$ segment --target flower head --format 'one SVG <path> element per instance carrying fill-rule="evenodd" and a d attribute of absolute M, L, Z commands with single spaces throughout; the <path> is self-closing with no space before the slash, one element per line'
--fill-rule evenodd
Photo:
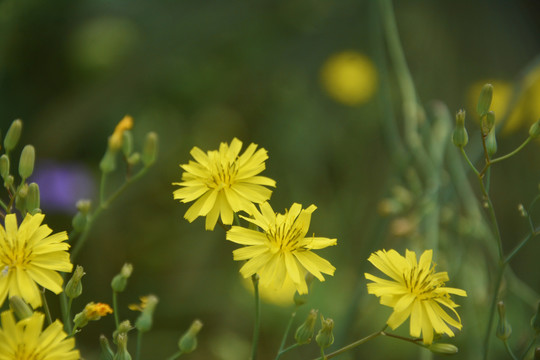
<path fill-rule="evenodd" d="M 316 208 L 313 204 L 304 210 L 300 204 L 295 203 L 285 214 L 276 214 L 266 201 L 260 207 L 260 212 L 253 206 L 253 218 L 242 217 L 262 229 L 262 232 L 237 226 L 233 226 L 227 233 L 226 238 L 231 241 L 246 246 L 233 251 L 234 260 L 249 260 L 240 268 L 240 273 L 246 278 L 256 273 L 260 276 L 260 282 L 262 286 L 273 285 L 275 289 L 281 289 L 286 279 L 292 280 L 298 292 L 303 295 L 308 292 L 305 276 L 308 272 L 312 274 L 321 281 L 325 281 L 322 273 L 333 275 L 336 268 L 326 260 L 313 253 L 311 250 L 324 248 L 336 244 L 338 240 L 321 237 L 305 237 L 309 227 L 312 213 Z"/>
<path fill-rule="evenodd" d="M 121 121 L 117 124 L 113 133 L 109 139 L 109 146 L 112 150 L 116 151 L 122 146 L 123 140 L 123 134 L 124 132 L 133 128 L 133 118 L 127 114 Z"/>
<path fill-rule="evenodd" d="M 244 211 L 250 214 L 254 203 L 262 203 L 270 198 L 272 191 L 264 186 L 270 186 L 275 187 L 275 181 L 269 178 L 257 175 L 265 169 L 264 161 L 268 158 L 266 150 L 262 148 L 257 150 L 257 144 L 250 144 L 243 154 L 239 156 L 243 143 L 235 137 L 230 145 L 221 142 L 219 150 L 209 151 L 205 153 L 197 147 L 193 148 L 190 153 L 195 160 L 181 166 L 184 171 L 182 175 L 182 182 L 172 184 L 182 186 L 173 192 L 174 198 L 185 203 L 195 201 L 193 205 L 189 208 L 184 217 L 190 222 L 201 216 L 206 216 L 206 230 L 213 230 L 220 215 L 223 224 L 228 225 L 232 224 L 234 212 Z"/>
<path fill-rule="evenodd" d="M 448 325 L 458 329 L 462 327 L 460 318 L 455 308 L 459 306 L 450 299 L 450 294 L 461 296 L 467 296 L 466 292 L 460 289 L 445 287 L 444 283 L 449 280 L 447 272 L 435 272 L 435 268 L 432 264 L 432 250 L 425 250 L 417 263 L 416 253 L 408 250 L 405 258 L 394 250 L 380 250 L 370 255 L 368 260 L 376 267 L 393 280 L 382 279 L 370 274 L 365 274 L 366 279 L 374 281 L 367 285 L 368 293 L 373 294 L 380 297 L 380 303 L 395 308 L 386 323 L 393 329 L 398 328 L 410 315 L 410 335 L 417 338 L 423 333 L 423 342 L 430 345 L 433 340 L 433 332 L 440 334 L 446 334 L 452 337 L 454 333 Z M 456 318 L 451 317 L 441 306 L 442 305 L 451 310 Z"/>
<path fill-rule="evenodd" d="M 37 312 L 25 319 L 16 322 L 12 312 L 10 311 L 5 311 L 0 314 L 2 325 L 0 332 L 0 360 L 7 360 L 15 359 L 22 360 L 45 359 L 52 359 L 75 360 L 80 359 L 79 351 L 75 349 L 75 337 L 67 338 L 67 334 L 63 330 L 63 325 L 57 320 L 51 324 L 42 332 L 44 315 Z"/>
<path fill-rule="evenodd" d="M 51 235 L 52 231 L 48 226 L 41 224 L 44 218 L 43 214 L 27 215 L 18 228 L 16 214 L 8 214 L 5 218 L 5 228 L 0 224 L 0 306 L 4 301 L 7 295 L 11 296 L 18 295 L 35 308 L 41 306 L 42 302 L 38 285 L 50 290 L 57 294 L 61 292 L 63 280 L 58 271 L 70 272 L 73 266 L 70 261 L 68 250 L 69 244 L 63 241 L 68 238 L 65 231 Z"/>

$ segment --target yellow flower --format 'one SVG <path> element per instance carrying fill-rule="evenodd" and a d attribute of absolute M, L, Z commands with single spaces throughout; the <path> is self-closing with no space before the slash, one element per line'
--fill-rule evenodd
<path fill-rule="evenodd" d="M 68 250 L 70 245 L 63 241 L 68 239 L 66 231 L 50 235 L 53 231 L 46 225 L 41 225 L 44 218 L 43 214 L 30 215 L 28 213 L 18 228 L 16 214 L 8 214 L 5 218 L 5 228 L 0 224 L 0 307 L 7 295 L 12 296 L 16 295 L 21 297 L 34 308 L 41 306 L 42 302 L 38 285 L 50 290 L 56 294 L 61 293 L 63 280 L 58 271 L 71 272 L 73 266 L 70 261 Z"/>
<path fill-rule="evenodd" d="M 424 344 L 431 344 L 433 340 L 433 332 L 440 334 L 446 334 L 452 337 L 455 333 L 448 325 L 458 329 L 462 328 L 460 317 L 454 308 L 459 307 L 450 298 L 450 294 L 461 296 L 468 296 L 464 290 L 454 288 L 444 287 L 444 283 L 449 280 L 447 272 L 435 272 L 435 268 L 432 264 L 432 250 L 425 250 L 417 264 L 416 252 L 407 250 L 405 258 L 394 250 L 380 250 L 370 255 L 368 260 L 376 267 L 393 280 L 382 279 L 370 274 L 365 274 L 365 278 L 374 282 L 367 284 L 368 293 L 373 294 L 380 298 L 380 303 L 395 308 L 386 323 L 394 330 L 410 317 L 410 335 L 419 338 L 422 332 Z M 452 311 L 457 319 L 448 315 L 441 305 L 445 306 Z"/>
<path fill-rule="evenodd" d="M 371 60 L 363 54 L 353 51 L 344 51 L 330 57 L 324 64 L 321 70 L 321 80 L 324 88 L 330 97 L 343 104 L 351 106 L 361 104 L 366 102 L 372 97 L 376 90 L 377 86 L 377 71 Z"/>
<path fill-rule="evenodd" d="M 12 311 L 5 311 L 0 314 L 2 325 L 0 332 L 0 360 L 21 360 L 50 359 L 75 360 L 80 359 L 80 354 L 78 350 L 74 349 L 76 340 L 72 337 L 66 339 L 67 335 L 63 330 L 63 325 L 57 320 L 51 324 L 43 331 L 44 314 L 36 312 L 31 316 L 16 323 Z"/>
<path fill-rule="evenodd" d="M 133 125 L 133 118 L 127 114 L 117 125 L 113 133 L 109 139 L 109 148 L 114 151 L 118 150 L 122 146 L 123 140 L 123 133 L 127 130 L 132 129 Z"/>
<path fill-rule="evenodd" d="M 222 223 L 231 226 L 233 219 L 233 214 L 240 211 L 250 214 L 254 203 L 261 203 L 269 199 L 272 191 L 263 186 L 270 186 L 275 187 L 275 181 L 269 178 L 257 175 L 265 169 L 264 161 L 268 158 L 266 150 L 262 148 L 256 151 L 257 145 L 252 143 L 248 147 L 243 154 L 239 156 L 242 145 L 240 140 L 234 138 L 229 147 L 228 143 L 221 143 L 219 150 L 209 151 L 205 153 L 197 147 L 193 148 L 190 153 L 195 160 L 180 166 L 185 171 L 182 175 L 182 182 L 172 184 L 182 186 L 173 192 L 174 198 L 186 203 L 196 200 L 194 204 L 188 209 L 184 217 L 190 222 L 201 216 L 206 216 L 206 230 L 213 230 L 220 215 Z"/>
<path fill-rule="evenodd" d="M 86 305 L 84 310 L 85 314 L 89 321 L 90 320 L 98 320 L 102 317 L 107 315 L 108 314 L 112 314 L 113 312 L 112 308 L 107 304 L 105 303 L 97 303 L 91 302 Z"/>
<path fill-rule="evenodd" d="M 260 207 L 261 213 L 253 206 L 253 218 L 241 217 L 262 229 L 262 232 L 237 226 L 233 226 L 226 234 L 226 238 L 231 241 L 246 246 L 233 251 L 234 260 L 249 260 L 240 268 L 240 273 L 246 278 L 256 273 L 260 276 L 260 284 L 264 287 L 271 285 L 276 289 L 281 289 L 287 279 L 291 279 L 300 295 L 308 292 L 305 276 L 308 272 L 312 274 L 321 281 L 325 281 L 321 273 L 333 275 L 336 268 L 326 260 L 313 253 L 311 250 L 324 248 L 336 244 L 338 240 L 320 237 L 305 237 L 309 227 L 312 213 L 316 208 L 313 204 L 304 210 L 300 204 L 294 203 L 285 214 L 276 214 L 266 201 Z"/>

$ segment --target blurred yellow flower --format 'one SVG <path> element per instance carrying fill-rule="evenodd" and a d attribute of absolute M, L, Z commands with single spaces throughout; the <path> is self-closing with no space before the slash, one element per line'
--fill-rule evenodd
<path fill-rule="evenodd" d="M 117 125 L 113 133 L 109 139 L 109 148 L 114 151 L 118 150 L 122 146 L 123 140 L 123 133 L 127 130 L 133 129 L 133 118 L 127 114 Z"/>
<path fill-rule="evenodd" d="M 107 304 L 105 303 L 97 303 L 91 302 L 86 305 L 84 310 L 83 311 L 85 312 L 85 316 L 90 320 L 98 320 L 102 317 L 107 315 L 108 314 L 112 314 L 113 312 L 112 308 Z"/>
<path fill-rule="evenodd" d="M 67 334 L 63 330 L 63 325 L 57 320 L 51 324 L 43 331 L 44 315 L 37 312 L 25 319 L 16 322 L 12 312 L 10 311 L 5 311 L 0 314 L 2 325 L 0 332 L 0 360 L 10 360 L 14 359 L 21 360 L 48 359 L 76 360 L 80 359 L 80 354 L 78 350 L 74 349 L 75 345 L 75 337 L 67 338 Z"/>
<path fill-rule="evenodd" d="M 296 287 L 290 278 L 286 278 L 281 288 L 276 288 L 271 284 L 264 284 L 259 283 L 258 292 L 259 290 L 259 295 L 262 301 L 279 306 L 287 307 L 294 304 L 294 296 L 296 292 Z M 243 280 L 243 284 L 249 291 L 253 292 L 253 287 L 251 278 L 243 278 L 244 282 Z"/>
<path fill-rule="evenodd" d="M 267 152 L 264 148 L 257 149 L 257 144 L 250 144 L 243 154 L 239 156 L 243 143 L 235 137 L 230 145 L 221 142 L 219 150 L 204 152 L 196 146 L 189 152 L 195 160 L 180 166 L 185 171 L 182 175 L 182 182 L 172 184 L 182 186 L 173 192 L 174 199 L 178 199 L 184 203 L 196 200 L 194 204 L 188 209 L 184 217 L 190 222 L 201 216 L 206 216 L 205 228 L 213 231 L 219 215 L 224 225 L 231 225 L 233 221 L 233 214 L 240 211 L 251 214 L 253 203 L 262 203 L 270 198 L 272 191 L 264 186 L 275 187 L 275 181 L 267 177 L 257 175 L 265 169 L 265 161 L 268 157 Z"/>
<path fill-rule="evenodd" d="M 70 261 L 68 250 L 70 245 L 63 241 L 69 239 L 65 231 L 51 235 L 52 231 L 47 225 L 41 225 L 44 218 L 43 214 L 30 215 L 28 213 L 18 228 L 16 214 L 8 214 L 5 218 L 5 228 L 0 224 L 0 307 L 9 293 L 9 297 L 16 295 L 22 298 L 34 308 L 41 306 L 42 302 L 38 285 L 50 290 L 56 294 L 61 293 L 63 280 L 58 271 L 71 272 L 73 266 Z"/>
<path fill-rule="evenodd" d="M 405 258 L 394 250 L 387 251 L 380 250 L 370 255 L 368 261 L 393 280 L 384 279 L 365 273 L 365 278 L 374 282 L 367 284 L 368 293 L 373 294 L 380 298 L 380 304 L 395 308 L 386 323 L 394 330 L 410 317 L 410 336 L 417 337 L 423 336 L 423 342 L 430 345 L 433 340 L 433 332 L 440 334 L 446 334 L 453 337 L 454 333 L 448 325 L 458 329 L 462 328 L 460 317 L 454 308 L 459 307 L 450 298 L 450 294 L 461 296 L 467 296 L 466 292 L 460 289 L 445 287 L 444 283 L 449 280 L 447 272 L 435 272 L 435 266 L 432 267 L 432 250 L 425 250 L 417 263 L 416 253 L 407 249 Z M 440 305 L 445 306 L 453 312 L 457 320 L 447 314 Z"/>
<path fill-rule="evenodd" d="M 312 274 L 321 281 L 325 281 L 322 273 L 333 275 L 336 268 L 326 260 L 313 253 L 311 250 L 320 249 L 337 244 L 337 240 L 320 237 L 305 237 L 308 231 L 312 213 L 316 208 L 313 204 L 304 210 L 300 204 L 294 203 L 285 214 L 276 214 L 267 202 L 266 202 L 260 205 L 261 213 L 253 206 L 253 218 L 241 217 L 262 229 L 262 232 L 237 226 L 233 226 L 226 234 L 226 238 L 231 241 L 246 246 L 233 251 L 234 260 L 249 260 L 240 268 L 240 273 L 246 278 L 256 273 L 260 276 L 260 283 L 262 287 L 271 286 L 275 289 L 281 289 L 288 278 L 292 281 L 300 295 L 308 292 L 305 276 L 308 272 Z"/>
<path fill-rule="evenodd" d="M 377 71 L 374 65 L 370 59 L 364 55 L 355 51 L 344 51 L 333 55 L 323 64 L 321 71 L 321 79 L 323 87 L 330 97 L 337 101 L 350 106 L 361 104 L 367 102 L 375 93 L 377 86 Z"/>

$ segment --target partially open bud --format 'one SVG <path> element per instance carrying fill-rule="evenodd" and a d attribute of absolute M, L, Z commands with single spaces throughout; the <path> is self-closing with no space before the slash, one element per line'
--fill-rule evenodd
<path fill-rule="evenodd" d="M 130 130 L 133 126 L 133 118 L 127 114 L 117 125 L 113 133 L 109 138 L 108 147 L 112 152 L 116 152 L 122 147 L 123 143 L 123 133 L 128 130 Z"/>
<path fill-rule="evenodd" d="M 305 321 L 302 325 L 297 328 L 295 335 L 295 339 L 298 344 L 306 344 L 310 343 L 314 334 L 314 330 L 315 324 L 317 317 L 319 311 L 312 309 L 308 315 Z"/>
<path fill-rule="evenodd" d="M 127 333 L 119 333 L 117 339 L 118 349 L 117 353 L 114 357 L 114 360 L 132 360 L 132 358 L 127 349 L 127 344 L 128 338 Z"/>
<path fill-rule="evenodd" d="M 493 86 L 490 84 L 485 84 L 482 89 L 478 100 L 477 107 L 477 114 L 481 117 L 485 115 L 489 110 L 491 103 L 493 95 Z"/>
<path fill-rule="evenodd" d="M 506 321 L 505 312 L 505 306 L 503 302 L 499 301 L 497 304 L 497 308 L 499 316 L 498 324 L 497 327 L 496 336 L 503 341 L 506 341 L 510 336 L 512 332 L 512 330 L 510 324 Z"/>
<path fill-rule="evenodd" d="M 81 295 L 82 291 L 82 285 L 81 278 L 85 275 L 84 270 L 82 266 L 77 265 L 70 280 L 67 283 L 64 290 L 67 296 L 71 299 L 76 298 Z"/>
<path fill-rule="evenodd" d="M 445 343 L 434 343 L 426 347 L 435 354 L 451 355 L 455 354 L 458 352 L 458 348 L 454 345 Z"/>
<path fill-rule="evenodd" d="M 21 153 L 19 165 L 19 174 L 23 180 L 31 176 L 33 172 L 35 160 L 35 148 L 31 145 L 26 145 L 23 149 Z"/>
<path fill-rule="evenodd" d="M 123 292 L 125 289 L 127 285 L 127 281 L 128 279 L 131 275 L 133 270 L 133 266 L 129 263 L 125 263 L 122 268 L 120 273 L 115 276 L 111 282 L 111 286 L 114 291 L 117 292 Z"/>
<path fill-rule="evenodd" d="M 154 132 L 149 132 L 146 136 L 142 155 L 142 159 L 144 166 L 148 167 L 154 163 L 156 159 L 158 150 L 158 135 Z"/>
<path fill-rule="evenodd" d="M 468 135 L 467 131 L 465 127 L 465 111 L 460 109 L 456 115 L 456 125 L 453 132 L 452 139 L 454 145 L 461 148 L 467 145 L 468 141 Z"/>
<path fill-rule="evenodd" d="M 14 149 L 18 142 L 22 131 L 22 122 L 20 119 L 16 119 L 18 120 L 13 121 L 4 138 L 4 146 L 6 153 L 10 152 L 13 148 Z"/>
<path fill-rule="evenodd" d="M 530 137 L 535 138 L 539 136 L 540 134 L 540 120 L 538 120 L 530 127 L 529 132 Z"/>
<path fill-rule="evenodd" d="M 157 296 L 153 295 L 148 295 L 146 298 L 146 303 L 135 323 L 135 327 L 141 332 L 146 332 L 150 330 L 152 326 L 153 322 L 153 314 L 156 306 L 159 300 L 158 300 Z"/>
<path fill-rule="evenodd" d="M 104 303 L 99 303 L 89 302 L 81 312 L 74 316 L 74 320 L 75 328 L 81 328 L 87 325 L 89 321 L 97 321 L 102 317 L 113 313 L 113 311 L 109 305 Z"/>
<path fill-rule="evenodd" d="M 117 329 L 113 332 L 113 338 L 116 343 L 117 341 L 118 335 L 122 333 L 127 333 L 133 329 L 133 327 L 130 322 L 129 320 L 124 320 L 126 321 L 123 321 L 119 324 Z"/>
<path fill-rule="evenodd" d="M 11 296 L 9 299 L 9 305 L 12 310 L 15 314 L 19 320 L 22 320 L 32 316 L 33 315 L 33 311 L 32 309 L 21 297 L 17 296 Z"/>
<path fill-rule="evenodd" d="M 100 335 L 99 341 L 100 341 L 101 352 L 99 358 L 99 360 L 113 360 L 114 358 L 114 353 L 111 348 L 108 340 L 104 335 Z"/>
<path fill-rule="evenodd" d="M 319 331 L 316 337 L 316 341 L 318 345 L 322 350 L 328 347 L 333 344 L 334 340 L 333 330 L 334 326 L 334 321 L 329 318 L 326 319 L 321 315 L 322 328 Z"/>
<path fill-rule="evenodd" d="M 195 350 L 197 346 L 197 335 L 200 331 L 203 325 L 201 321 L 197 320 L 194 320 L 187 332 L 181 337 L 178 343 L 178 346 L 182 353 L 189 353 Z"/>

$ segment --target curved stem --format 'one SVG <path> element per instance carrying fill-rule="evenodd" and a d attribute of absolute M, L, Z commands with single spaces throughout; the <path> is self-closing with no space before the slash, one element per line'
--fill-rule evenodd
<path fill-rule="evenodd" d="M 279 360 L 282 355 L 291 350 L 301 345 L 297 343 L 294 344 L 284 349 L 280 349 L 280 350 L 277 355 L 275 359 L 275 360 Z"/>
<path fill-rule="evenodd" d="M 183 350 L 182 352 L 181 350 L 177 352 L 167 359 L 168 360 L 175 360 L 183 354 Z"/>
<path fill-rule="evenodd" d="M 502 342 L 504 342 L 504 345 L 508 353 L 512 358 L 514 360 L 518 360 L 516 356 L 514 354 L 509 345 L 507 341 L 506 340 Z"/>

